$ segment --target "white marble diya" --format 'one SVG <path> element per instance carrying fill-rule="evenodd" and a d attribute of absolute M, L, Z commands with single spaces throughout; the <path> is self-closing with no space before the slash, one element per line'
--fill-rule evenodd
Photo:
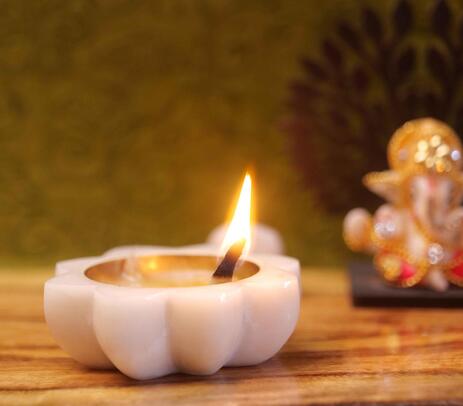
<path fill-rule="evenodd" d="M 234 213 L 220 250 L 206 246 L 187 247 L 178 249 L 162 247 L 122 247 L 114 249 L 99 257 L 80 258 L 57 263 L 55 277 L 46 282 L 44 300 L 46 320 L 53 335 L 61 347 L 77 361 L 92 368 L 116 368 L 128 376 L 137 379 L 155 378 L 176 372 L 204 375 L 213 373 L 224 366 L 245 366 L 261 363 L 276 354 L 285 343 L 295 328 L 298 319 L 300 299 L 299 262 L 293 258 L 276 255 L 249 254 L 251 241 L 251 178 L 246 175 Z M 235 268 L 236 263 L 241 257 L 241 263 Z M 240 247 L 239 252 L 234 253 L 235 247 Z M 219 268 L 217 258 L 222 258 Z"/>
<path fill-rule="evenodd" d="M 150 379 L 177 372 L 201 375 L 212 374 L 224 366 L 245 366 L 258 364 L 274 356 L 290 337 L 298 321 L 300 297 L 299 263 L 295 258 L 273 255 L 251 255 L 242 264 L 231 281 L 221 283 L 212 280 L 211 276 L 217 263 L 216 253 L 206 247 L 180 248 L 145 247 L 140 249 L 127 247 L 112 250 L 100 257 L 81 258 L 60 262 L 56 265 L 56 276 L 45 283 L 45 314 L 48 325 L 57 342 L 75 360 L 91 368 L 116 368 L 133 379 Z"/>

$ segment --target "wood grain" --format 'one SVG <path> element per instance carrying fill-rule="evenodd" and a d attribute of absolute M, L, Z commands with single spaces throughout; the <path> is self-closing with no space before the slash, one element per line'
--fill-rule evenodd
<path fill-rule="evenodd" d="M 179 404 L 307 404 L 383 404 L 396 403 L 421 405 L 452 404 L 463 404 L 463 312 L 458 309 L 445 310 L 415 309 L 353 309 L 350 304 L 347 285 L 342 272 L 308 269 L 303 273 L 304 293 L 300 319 L 296 332 L 281 352 L 271 360 L 259 366 L 243 368 L 227 368 L 210 377 L 196 377 L 177 374 L 158 380 L 143 382 L 134 381 L 115 371 L 90 371 L 78 365 L 56 346 L 44 323 L 42 307 L 42 285 L 51 272 L 0 272 L 0 404 L 37 405 L 73 404 L 80 405 Z"/>

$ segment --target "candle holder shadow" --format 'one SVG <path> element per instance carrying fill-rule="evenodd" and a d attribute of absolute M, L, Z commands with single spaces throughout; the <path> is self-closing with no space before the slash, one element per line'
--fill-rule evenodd
<path fill-rule="evenodd" d="M 44 298 L 45 317 L 51 332 L 60 346 L 75 360 L 92 368 L 115 368 L 133 379 L 150 379 L 177 372 L 199 375 L 212 374 L 224 366 L 245 366 L 258 364 L 274 356 L 290 337 L 298 321 L 300 300 L 299 267 L 298 261 L 292 258 L 274 255 L 250 257 L 237 268 L 232 279 L 216 280 L 212 275 L 217 265 L 216 254 L 207 250 L 191 252 L 187 249 L 156 250 L 152 255 L 136 256 L 126 255 L 83 258 L 58 263 L 55 277 L 46 282 Z"/>

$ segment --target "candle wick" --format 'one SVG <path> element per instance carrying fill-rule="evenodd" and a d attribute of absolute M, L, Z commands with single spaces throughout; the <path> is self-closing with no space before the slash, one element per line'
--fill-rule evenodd
<path fill-rule="evenodd" d="M 222 260 L 217 267 L 213 275 L 213 278 L 226 278 L 231 279 L 237 264 L 242 254 L 245 244 L 245 239 L 240 239 L 233 244 L 228 250 Z"/>

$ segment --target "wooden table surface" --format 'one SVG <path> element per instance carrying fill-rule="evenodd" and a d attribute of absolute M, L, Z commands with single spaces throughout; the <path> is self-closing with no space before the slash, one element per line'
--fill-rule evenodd
<path fill-rule="evenodd" d="M 0 404 L 47 405 L 75 404 L 80 405 L 179 404 L 326 404 L 415 404 L 420 405 L 463 404 L 463 310 L 373 309 L 358 309 L 351 306 L 348 294 L 348 285 L 343 272 L 308 269 L 303 272 L 304 293 L 299 324 L 296 331 L 284 348 L 276 357 L 256 367 L 238 368 L 227 368 L 210 377 L 197 377 L 178 374 L 161 379 L 142 382 L 132 380 L 115 371 L 94 371 L 84 368 L 69 358 L 55 343 L 45 326 L 42 308 L 42 286 L 50 271 L 0 272 Z"/>

